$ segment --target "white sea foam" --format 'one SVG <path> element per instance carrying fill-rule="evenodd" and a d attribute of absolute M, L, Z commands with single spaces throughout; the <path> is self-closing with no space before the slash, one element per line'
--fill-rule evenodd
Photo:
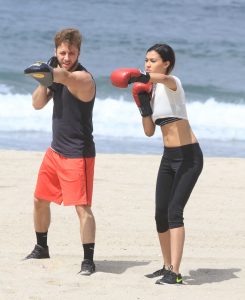
<path fill-rule="evenodd" d="M 245 121 L 244 123 L 245 108 L 245 104 L 237 104 L 217 102 L 213 97 L 203 102 L 198 101 L 187 103 L 187 109 L 191 125 L 198 138 L 205 139 L 228 141 L 237 140 L 245 141 Z M 96 99 L 94 110 L 94 134 L 98 136 L 119 137 L 144 137 L 141 122 L 138 110 L 133 102 L 124 101 L 123 98 L 119 99 L 105 98 L 107 99 Z M 51 132 L 52 101 L 42 110 L 37 111 L 32 108 L 31 99 L 31 95 L 10 94 L 6 89 L 6 93 L 0 93 L 0 131 L 38 131 Z M 155 136 L 160 138 L 160 130 L 158 129 Z"/>
<path fill-rule="evenodd" d="M 0 93 L 2 94 L 6 94 L 10 93 L 11 89 L 11 87 L 4 84 L 1 84 L 0 82 Z"/>

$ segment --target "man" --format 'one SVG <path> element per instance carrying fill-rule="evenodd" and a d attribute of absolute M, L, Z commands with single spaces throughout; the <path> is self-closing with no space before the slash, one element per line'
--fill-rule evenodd
<path fill-rule="evenodd" d="M 91 210 L 95 154 L 95 147 L 92 134 L 93 129 L 92 114 L 96 91 L 95 83 L 93 77 L 78 61 L 82 38 L 78 29 L 68 28 L 57 33 L 54 38 L 55 46 L 55 55 L 46 63 L 35 63 L 25 70 L 25 74 L 30 76 L 37 80 L 40 84 L 32 94 L 33 106 L 37 110 L 43 108 L 53 97 L 53 110 L 52 127 L 53 137 L 51 145 L 46 152 L 39 171 L 34 197 L 34 224 L 37 240 L 34 250 L 25 259 L 36 259 L 49 258 L 49 249 L 47 243 L 47 235 L 51 219 L 50 203 L 54 202 L 58 204 L 71 205 L 75 206 L 80 222 L 80 231 L 84 252 L 84 258 L 82 262 L 80 274 L 85 275 L 91 275 L 95 270 L 93 259 L 95 240 L 95 220 Z"/>

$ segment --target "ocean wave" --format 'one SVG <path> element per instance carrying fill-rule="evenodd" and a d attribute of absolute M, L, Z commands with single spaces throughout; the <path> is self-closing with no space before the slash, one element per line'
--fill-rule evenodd
<path fill-rule="evenodd" d="M 214 98 L 210 98 L 205 101 L 195 101 L 187 103 L 187 109 L 190 122 L 193 129 L 198 138 L 203 139 L 226 141 L 245 141 L 245 124 L 244 120 L 245 110 L 245 104 L 238 104 L 217 102 Z M 132 137 L 139 138 L 144 137 L 140 116 L 137 108 L 133 102 L 125 101 L 123 97 L 118 99 L 109 97 L 102 99 L 96 98 L 93 117 L 94 121 L 94 134 L 98 136 L 111 137 Z M 5 94 L 0 94 L 0 131 L 10 132 L 25 131 L 30 131 L 51 132 L 52 112 L 52 100 L 41 110 L 33 110 L 31 96 L 32 95 L 10 94 L 7 89 Z M 161 134 L 158 127 L 154 138 L 159 138 Z"/>
<path fill-rule="evenodd" d="M 6 95 L 4 94 L 10 94 L 11 92 L 11 87 L 7 85 L 3 84 L 0 84 L 0 94 Z"/>

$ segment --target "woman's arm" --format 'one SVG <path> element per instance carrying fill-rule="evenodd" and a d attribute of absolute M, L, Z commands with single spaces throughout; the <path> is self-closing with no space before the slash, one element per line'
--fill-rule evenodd
<path fill-rule="evenodd" d="M 155 131 L 155 125 L 152 120 L 151 116 L 146 116 L 148 117 L 142 117 L 142 122 L 144 131 L 146 136 L 150 137 L 154 135 Z"/>
<path fill-rule="evenodd" d="M 178 90 L 177 89 L 177 85 L 175 80 L 173 76 L 169 75 L 167 75 L 159 73 L 149 73 L 150 77 L 150 82 L 155 83 L 161 83 L 168 87 L 170 89 L 174 91 Z"/>

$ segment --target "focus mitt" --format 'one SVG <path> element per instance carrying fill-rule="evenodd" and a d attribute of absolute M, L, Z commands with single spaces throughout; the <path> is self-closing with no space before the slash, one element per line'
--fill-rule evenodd
<path fill-rule="evenodd" d="M 42 62 L 36 62 L 24 70 L 24 74 L 30 76 L 36 80 L 42 85 L 48 87 L 52 85 L 53 81 L 53 68 L 46 63 Z"/>

